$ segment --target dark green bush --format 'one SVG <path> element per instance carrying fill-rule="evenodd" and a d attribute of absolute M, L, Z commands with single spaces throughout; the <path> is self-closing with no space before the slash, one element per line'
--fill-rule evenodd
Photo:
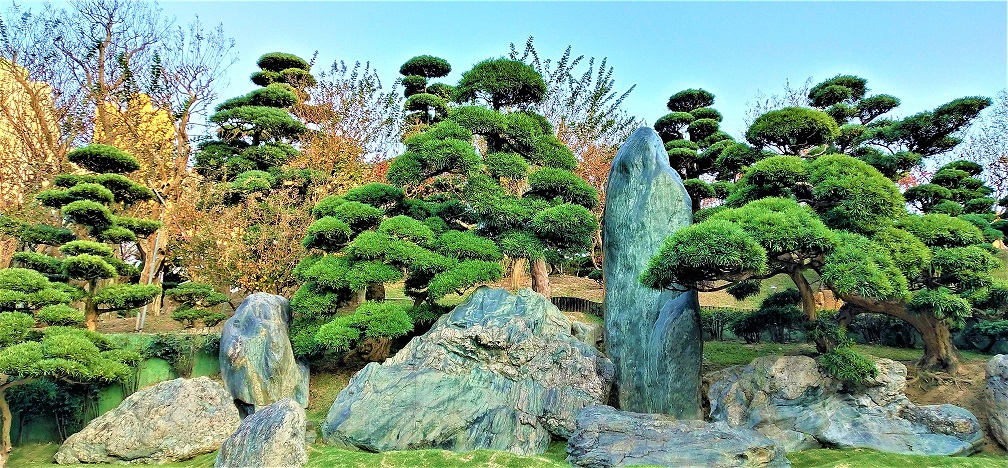
<path fill-rule="evenodd" d="M 867 380 L 877 376 L 877 370 L 873 362 L 850 347 L 839 347 L 821 355 L 818 359 L 819 364 L 828 374 L 841 381 L 856 385 L 861 385 Z"/>
<path fill-rule="evenodd" d="M 277 52 L 263 54 L 257 61 L 257 65 L 263 70 L 275 72 L 280 72 L 287 69 L 294 68 L 301 69 L 307 71 L 310 66 L 308 62 L 301 58 L 293 54 Z"/>
<path fill-rule="evenodd" d="M 437 78 L 445 76 L 450 73 L 451 69 L 450 64 L 446 60 L 436 57 L 428 55 L 420 55 L 410 59 L 401 66 L 400 73 L 405 76 L 415 75 L 430 78 Z"/>

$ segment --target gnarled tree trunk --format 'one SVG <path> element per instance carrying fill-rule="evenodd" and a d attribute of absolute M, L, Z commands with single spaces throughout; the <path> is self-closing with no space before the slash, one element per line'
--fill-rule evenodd
<path fill-rule="evenodd" d="M 885 314 L 904 321 L 912 326 L 921 334 L 924 344 L 924 354 L 917 363 L 918 368 L 924 369 L 942 371 L 952 374 L 957 372 L 961 357 L 952 340 L 951 332 L 947 324 L 932 314 L 916 314 L 909 312 L 903 303 L 884 301 L 876 301 L 853 295 L 841 295 L 840 297 L 845 303 L 838 318 L 842 326 L 847 326 L 854 317 L 862 312 L 871 312 Z"/>
<path fill-rule="evenodd" d="M 516 291 L 522 286 L 527 259 L 519 257 L 514 259 L 513 265 L 511 271 L 511 287 L 512 291 Z"/>

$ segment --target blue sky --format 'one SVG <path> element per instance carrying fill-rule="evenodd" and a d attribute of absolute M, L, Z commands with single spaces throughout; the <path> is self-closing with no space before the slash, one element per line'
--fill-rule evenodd
<path fill-rule="evenodd" d="M 576 55 L 607 57 L 620 91 L 636 83 L 637 87 L 624 104 L 627 111 L 652 123 L 667 112 L 664 105 L 669 95 L 684 88 L 701 87 L 716 94 L 715 107 L 725 115 L 724 129 L 737 137 L 744 132 L 743 118 L 747 101 L 752 101 L 759 89 L 768 94 L 780 92 L 786 80 L 799 85 L 811 76 L 816 82 L 843 72 L 866 77 L 871 93 L 889 93 L 903 100 L 897 115 L 909 115 L 966 95 L 992 96 L 1006 87 L 1008 2 L 639 2 L 513 2 L 509 3 L 401 2 L 173 2 L 161 3 L 166 12 L 186 21 L 197 13 L 205 23 L 222 23 L 227 34 L 236 38 L 239 60 L 230 70 L 231 85 L 221 98 L 241 94 L 255 87 L 247 80 L 260 54 L 275 51 L 292 52 L 307 58 L 318 50 L 317 69 L 326 68 L 335 60 L 369 61 L 388 85 L 397 78 L 399 65 L 414 55 L 433 54 L 449 60 L 454 72 L 443 80 L 454 85 L 461 73 L 482 59 L 506 55 L 511 41 L 521 48 L 531 35 L 542 58 L 557 58 L 569 44 Z"/>

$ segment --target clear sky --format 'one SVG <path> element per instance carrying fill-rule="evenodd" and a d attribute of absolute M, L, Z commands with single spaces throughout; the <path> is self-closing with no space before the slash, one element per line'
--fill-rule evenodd
<path fill-rule="evenodd" d="M 724 129 L 737 137 L 744 133 L 743 118 L 747 101 L 752 101 L 759 89 L 768 94 L 780 92 L 786 80 L 799 85 L 811 76 L 815 82 L 843 73 L 866 77 L 871 93 L 893 94 L 903 101 L 896 114 L 907 115 L 932 108 L 957 97 L 969 95 L 992 96 L 1005 87 L 1008 64 L 1008 2 L 549 2 L 472 3 L 458 2 L 165 2 L 163 8 L 183 22 L 197 13 L 205 23 L 222 23 L 227 34 L 236 38 L 239 60 L 230 70 L 231 84 L 222 99 L 254 89 L 248 78 L 261 54 L 274 51 L 292 52 L 307 58 L 318 50 L 317 71 L 337 60 L 370 62 L 384 82 L 390 84 L 398 77 L 398 66 L 414 55 L 432 54 L 449 60 L 454 72 L 442 80 L 455 85 L 461 73 L 482 59 L 507 55 L 511 41 L 520 49 L 531 35 L 542 58 L 557 58 L 569 44 L 575 54 L 608 58 L 619 90 L 638 85 L 624 105 L 627 111 L 651 123 L 664 114 L 667 97 L 683 88 L 702 87 L 716 95 L 715 105 L 725 116 Z"/>

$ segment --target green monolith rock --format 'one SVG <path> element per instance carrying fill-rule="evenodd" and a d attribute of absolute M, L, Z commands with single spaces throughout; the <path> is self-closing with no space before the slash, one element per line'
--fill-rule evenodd
<path fill-rule="evenodd" d="M 615 366 L 617 404 L 622 409 L 635 412 L 667 414 L 680 419 L 700 419 L 700 377 L 702 354 L 702 337 L 696 292 L 657 291 L 641 285 L 637 278 L 673 231 L 692 223 L 691 201 L 678 174 L 671 168 L 662 141 L 652 128 L 637 129 L 620 148 L 612 164 L 608 180 L 603 231 L 605 298 L 606 349 Z"/>

